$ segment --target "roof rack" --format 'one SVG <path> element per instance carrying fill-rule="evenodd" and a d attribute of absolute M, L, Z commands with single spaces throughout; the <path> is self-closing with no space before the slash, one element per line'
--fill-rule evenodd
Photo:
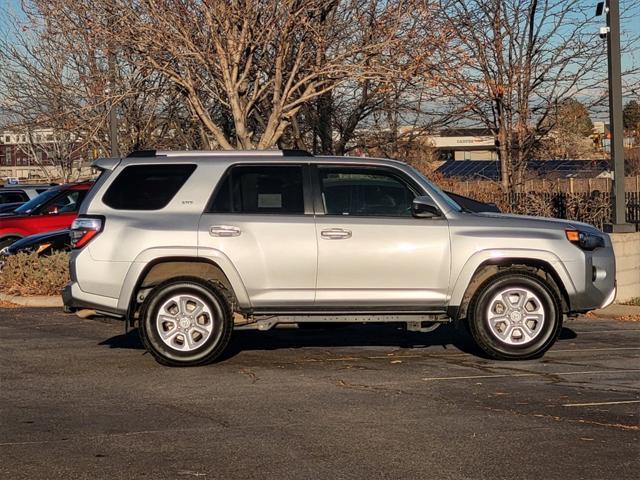
<path fill-rule="evenodd" d="M 127 158 L 136 157 L 152 157 L 156 156 L 156 150 L 137 150 L 133 151 L 127 155 Z"/>
<path fill-rule="evenodd" d="M 274 156 L 299 157 L 312 157 L 313 155 L 307 151 L 299 149 L 287 149 L 283 150 L 196 150 L 168 151 L 146 150 L 140 150 L 131 152 L 127 157 L 128 158 L 165 156 L 168 157 L 194 156 L 221 156 L 225 157 L 232 156 L 263 156 L 267 157 Z"/>

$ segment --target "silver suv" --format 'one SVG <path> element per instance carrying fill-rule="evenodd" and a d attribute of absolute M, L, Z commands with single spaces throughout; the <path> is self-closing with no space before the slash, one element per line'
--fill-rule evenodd
<path fill-rule="evenodd" d="M 145 152 L 120 158 L 99 159 L 94 166 L 103 172 L 79 209 L 81 213 L 72 226 L 71 281 L 62 294 L 68 311 L 86 308 L 125 319 L 128 325 L 137 324 L 144 344 L 159 362 L 170 365 L 197 365 L 212 361 L 223 352 L 234 329 L 266 330 L 277 324 L 340 322 L 403 322 L 409 330 L 428 331 L 445 322 L 464 322 L 480 348 L 494 359 L 526 359 L 542 355 L 556 340 L 565 316 L 608 305 L 615 297 L 615 261 L 609 237 L 592 226 L 578 222 L 488 213 L 468 213 L 411 166 L 394 160 L 316 156 L 300 151 Z"/>

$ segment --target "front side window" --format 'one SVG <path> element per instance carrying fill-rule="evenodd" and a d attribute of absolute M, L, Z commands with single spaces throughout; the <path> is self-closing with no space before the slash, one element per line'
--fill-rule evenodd
<path fill-rule="evenodd" d="M 377 216 L 412 217 L 411 208 L 413 200 L 418 194 L 414 189 L 393 173 L 378 169 L 338 167 L 319 168 L 319 173 L 324 209 L 327 215 Z"/>
<path fill-rule="evenodd" d="M 45 214 L 60 214 L 77 212 L 83 199 L 87 195 L 87 190 L 68 190 L 42 206 L 38 213 Z"/>
<path fill-rule="evenodd" d="M 119 210 L 158 210 L 164 208 L 173 198 L 191 175 L 196 168 L 194 164 L 176 164 L 172 165 L 134 165 L 126 167 L 109 187 L 103 198 L 103 202 L 111 208 Z"/>
<path fill-rule="evenodd" d="M 15 213 L 21 215 L 27 214 L 31 214 L 32 212 L 39 211 L 43 205 L 50 201 L 57 196 L 60 192 L 60 188 L 54 188 L 46 191 L 22 205 L 15 210 Z"/>
<path fill-rule="evenodd" d="M 213 213 L 275 214 L 304 214 L 303 178 L 301 166 L 234 166 L 223 179 L 217 191 L 210 210 Z"/>

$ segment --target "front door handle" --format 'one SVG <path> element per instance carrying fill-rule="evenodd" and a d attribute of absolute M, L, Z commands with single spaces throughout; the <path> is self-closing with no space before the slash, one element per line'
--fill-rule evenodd
<path fill-rule="evenodd" d="M 351 238 L 352 234 L 350 230 L 339 228 L 330 228 L 332 229 L 321 230 L 321 237 L 325 239 L 331 240 L 346 239 Z"/>
<path fill-rule="evenodd" d="M 213 225 L 215 226 L 210 226 L 209 231 L 210 236 L 215 237 L 235 237 L 240 235 L 241 231 L 238 227 L 234 226 L 226 225 Z"/>

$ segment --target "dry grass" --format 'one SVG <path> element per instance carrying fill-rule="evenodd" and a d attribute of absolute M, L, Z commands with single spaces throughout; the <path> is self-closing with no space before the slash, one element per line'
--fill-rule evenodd
<path fill-rule="evenodd" d="M 61 252 L 44 257 L 39 257 L 34 253 L 22 253 L 9 257 L 0 274 L 0 292 L 10 295 L 32 296 L 37 295 L 58 295 L 69 280 L 68 263 L 68 253 Z"/>
<path fill-rule="evenodd" d="M 640 306 L 640 297 L 636 297 L 629 300 L 625 302 L 622 302 L 623 305 Z"/>

